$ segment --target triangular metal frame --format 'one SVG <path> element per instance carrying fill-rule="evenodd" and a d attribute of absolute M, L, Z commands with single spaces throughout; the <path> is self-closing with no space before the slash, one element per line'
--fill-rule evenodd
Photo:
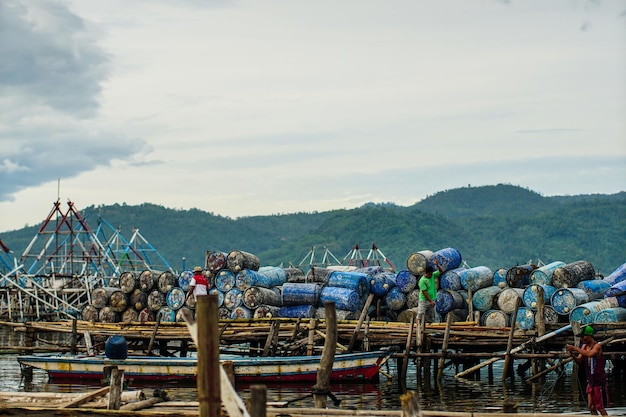
<path fill-rule="evenodd" d="M 310 269 L 312 267 L 327 267 L 333 265 L 341 265 L 341 261 L 325 246 L 323 246 L 323 251 L 321 260 L 317 261 L 318 253 L 316 246 L 312 246 L 311 249 L 298 265 L 299 269 L 305 266 Z"/>

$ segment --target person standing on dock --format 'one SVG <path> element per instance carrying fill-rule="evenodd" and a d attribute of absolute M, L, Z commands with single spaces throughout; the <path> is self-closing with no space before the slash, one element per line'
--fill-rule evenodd
<path fill-rule="evenodd" d="M 605 401 L 608 405 L 608 396 L 606 388 L 605 357 L 604 358 L 602 345 L 595 340 L 593 336 L 594 332 L 594 327 L 587 325 L 581 328 L 578 336 L 582 337 L 583 344 L 580 348 L 570 344 L 566 345 L 566 350 L 571 353 L 576 363 L 584 365 L 587 382 L 586 390 L 588 402 L 588 407 L 592 415 L 607 415 L 605 408 Z"/>
<path fill-rule="evenodd" d="M 419 291 L 418 312 L 418 318 L 425 321 L 427 323 L 432 323 L 435 319 L 435 301 L 437 293 L 437 283 L 442 271 L 436 259 L 435 260 L 435 266 L 437 267 L 437 271 L 430 265 L 426 266 L 424 273 L 419 280 L 418 285 L 420 292 Z"/>
<path fill-rule="evenodd" d="M 196 266 L 193 270 L 193 276 L 189 283 L 189 289 L 185 298 L 185 304 L 192 292 L 196 298 L 202 295 L 207 295 L 208 291 L 208 282 L 206 278 L 202 272 L 202 267 Z"/>

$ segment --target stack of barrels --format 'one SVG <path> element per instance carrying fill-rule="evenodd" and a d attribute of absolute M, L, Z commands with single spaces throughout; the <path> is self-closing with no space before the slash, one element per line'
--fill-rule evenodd
<path fill-rule="evenodd" d="M 243 251 L 207 251 L 203 273 L 209 284 L 209 293 L 217 295 L 220 319 L 283 317 L 292 318 L 323 317 L 325 302 L 335 302 L 338 319 L 357 319 L 365 308 L 368 297 L 373 296 L 366 313 L 375 320 L 408 321 L 417 313 L 420 292 L 418 283 L 427 266 L 442 269 L 435 307 L 441 322 L 450 314 L 454 321 L 479 320 L 481 325 L 492 327 L 507 327 L 513 325 L 523 330 L 534 329 L 539 295 L 543 294 L 543 320 L 548 323 L 576 321 L 582 323 L 626 321 L 626 263 L 604 279 L 597 276 L 591 263 L 581 260 L 567 264 L 557 261 L 539 266 L 530 263 L 493 271 L 485 266 L 467 267 L 458 249 L 447 247 L 436 251 L 424 250 L 410 254 L 406 261 L 407 268 L 395 273 L 377 265 L 364 267 L 342 266 L 314 267 L 305 272 L 298 268 L 263 266 L 256 255 Z M 196 300 L 193 296 L 185 298 L 193 273 L 186 269 L 177 277 L 170 271 L 144 271 L 139 274 L 125 272 L 119 277 L 119 286 L 98 288 L 91 292 L 91 303 L 82 310 L 83 320 L 107 322 L 130 322 L 171 321 L 182 321 L 182 310 L 195 311 Z"/>
<path fill-rule="evenodd" d="M 435 259 L 442 270 L 436 301 L 436 310 L 442 322 L 448 314 L 453 314 L 454 322 L 478 316 L 481 325 L 493 327 L 507 327 L 512 325 L 523 330 L 535 329 L 539 293 L 543 298 L 543 318 L 546 323 L 571 322 L 590 323 L 626 321 L 626 263 L 604 279 L 597 276 L 591 263 L 583 259 L 567 264 L 559 260 L 539 267 L 531 263 L 492 271 L 486 266 L 468 267 L 461 266 L 461 254 L 451 247 L 434 252 L 426 250 L 411 254 L 407 259 L 408 270 L 401 271 L 397 277 L 398 286 L 404 288 L 405 282 L 410 283 L 408 289 L 414 286 L 428 265 L 435 267 Z M 419 289 L 407 292 L 408 311 L 416 312 L 414 299 L 419 298 Z"/>
<path fill-rule="evenodd" d="M 96 288 L 90 293 L 91 303 L 82 309 L 82 320 L 105 322 L 154 322 L 157 317 L 164 322 L 182 321 L 182 309 L 184 309 L 185 291 L 179 284 L 179 278 L 171 271 L 160 271 L 145 270 L 138 274 L 131 271 L 123 272 L 118 279 L 120 285 Z"/>
<path fill-rule="evenodd" d="M 338 317 L 346 319 L 354 318 L 364 298 L 369 292 L 368 282 L 365 274 L 352 271 L 337 271 L 324 268 L 313 268 L 306 274 L 300 268 L 284 268 L 272 266 L 259 267 L 260 263 L 255 255 L 240 251 L 223 252 L 219 251 L 207 252 L 207 269 L 214 277 L 213 284 L 209 292 L 218 296 L 220 318 L 256 318 L 277 317 L 298 318 L 323 316 L 324 309 L 318 308 L 328 301 L 335 302 Z"/>

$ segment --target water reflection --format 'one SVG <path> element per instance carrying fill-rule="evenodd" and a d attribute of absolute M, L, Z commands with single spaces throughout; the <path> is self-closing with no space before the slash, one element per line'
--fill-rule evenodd
<path fill-rule="evenodd" d="M 586 410 L 584 402 L 579 400 L 577 388 L 573 389 L 571 383 L 571 370 L 549 374 L 543 382 L 530 384 L 518 379 L 501 381 L 501 364 L 497 361 L 493 370 L 494 378 L 483 377 L 480 381 L 454 378 L 455 369 L 449 368 L 444 371 L 441 381 L 437 382 L 434 378 L 417 381 L 415 364 L 409 364 L 406 390 L 417 390 L 420 406 L 426 410 L 489 412 L 501 411 L 504 404 L 509 403 L 515 404 L 519 412 L 574 412 Z M 356 384 L 343 383 L 331 385 L 331 391 L 341 402 L 336 407 L 329 398 L 328 404 L 329 408 L 387 410 L 400 408 L 401 391 L 396 381 L 382 376 L 378 383 Z M 17 353 L 0 354 L 0 367 L 3 371 L 0 380 L 0 391 L 82 392 L 99 385 L 50 383 L 44 371 L 33 370 L 32 382 L 28 383 L 22 376 L 16 359 Z M 311 393 L 311 384 L 291 384 L 287 385 L 268 385 L 267 398 L 269 402 L 285 403 L 294 407 L 313 407 L 314 403 Z M 136 385 L 129 380 L 129 388 L 166 389 L 173 400 L 196 401 L 195 384 L 166 384 Z M 610 380 L 611 405 L 615 407 L 626 407 L 626 394 L 622 388 L 622 381 Z M 23 342 L 23 334 L 13 333 L 0 327 L 0 346 L 20 346 Z M 248 398 L 251 385 L 238 385 L 237 390 L 244 400 Z M 397 376 L 394 360 L 384 372 Z M 58 335 L 48 335 L 51 341 L 59 342 Z"/>

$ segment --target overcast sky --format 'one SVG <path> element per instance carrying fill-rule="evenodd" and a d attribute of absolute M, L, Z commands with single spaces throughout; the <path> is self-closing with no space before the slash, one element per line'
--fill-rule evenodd
<path fill-rule="evenodd" d="M 230 217 L 352 208 L 371 201 L 410 205 L 444 189 L 505 183 L 522 186 L 547 196 L 626 191 L 626 0 L 436 0 L 261 1 L 257 0 L 105 0 L 1 0 L 0 11 L 0 232 L 41 223 L 57 199 L 73 201 L 78 209 L 93 205 L 152 203 L 179 209 L 195 208 Z"/>

